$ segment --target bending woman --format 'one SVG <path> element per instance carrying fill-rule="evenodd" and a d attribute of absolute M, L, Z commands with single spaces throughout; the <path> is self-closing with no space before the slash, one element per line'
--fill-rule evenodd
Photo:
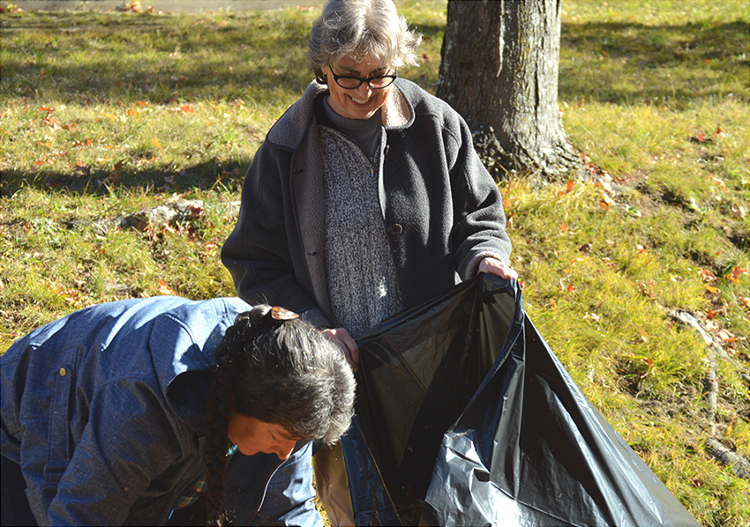
<path fill-rule="evenodd" d="M 42 327 L 16 342 L 0 359 L 2 387 L 2 525 L 34 524 L 67 525 L 156 525 L 190 523 L 234 521 L 245 524 L 255 520 L 272 473 L 299 458 L 290 473 L 309 473 L 309 441 L 335 442 L 348 428 L 353 412 L 354 378 L 342 355 L 316 329 L 288 311 L 263 305 L 252 308 L 237 298 L 194 302 L 175 297 L 120 301 L 87 308 Z M 313 498 L 310 480 L 287 486 L 298 524 L 322 523 L 309 499 Z"/>

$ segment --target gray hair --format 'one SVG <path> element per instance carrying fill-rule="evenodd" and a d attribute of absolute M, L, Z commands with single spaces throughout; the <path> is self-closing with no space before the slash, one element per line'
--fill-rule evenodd
<path fill-rule="evenodd" d="M 355 383 L 352 372 L 340 350 L 314 327 L 298 318 L 281 322 L 269 317 L 270 306 L 260 305 L 249 312 L 239 316 L 234 326 L 238 333 L 233 352 L 234 366 L 233 407 L 237 412 L 279 425 L 301 439 L 321 441 L 328 444 L 335 443 L 348 428 L 353 414 Z"/>
<path fill-rule="evenodd" d="M 232 410 L 268 423 L 277 424 L 301 440 L 334 443 L 349 427 L 354 413 L 355 387 L 354 376 L 341 351 L 310 324 L 287 312 L 288 316 L 276 317 L 271 306 L 261 305 L 236 317 L 235 324 L 227 329 L 225 336 L 215 353 L 216 361 L 206 415 L 206 440 L 203 451 L 203 460 L 206 470 L 206 491 L 204 499 L 210 523 L 222 525 L 225 519 L 223 504 L 228 422 Z"/>
<path fill-rule="evenodd" d="M 421 36 L 409 29 L 405 18 L 399 16 L 392 0 L 328 0 L 320 17 L 314 22 L 308 42 L 308 51 L 307 55 L 309 67 L 319 82 L 325 83 L 322 69 L 330 64 L 336 66 L 342 58 L 347 57 L 359 62 L 369 55 L 377 58 L 381 67 L 400 67 L 419 64 L 415 50 L 421 42 Z"/>

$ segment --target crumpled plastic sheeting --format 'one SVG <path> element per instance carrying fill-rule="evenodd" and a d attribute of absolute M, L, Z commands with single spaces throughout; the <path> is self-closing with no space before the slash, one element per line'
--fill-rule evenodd
<path fill-rule="evenodd" d="M 647 466 L 586 399 L 524 313 L 519 284 L 483 274 L 477 279 L 466 282 L 432 301 L 386 321 L 360 340 L 360 362 L 358 374 L 357 430 L 342 440 L 355 516 L 359 525 L 462 525 L 573 526 L 610 525 L 637 527 L 699 525 Z M 362 478 L 361 468 L 377 471 L 378 477 Z"/>

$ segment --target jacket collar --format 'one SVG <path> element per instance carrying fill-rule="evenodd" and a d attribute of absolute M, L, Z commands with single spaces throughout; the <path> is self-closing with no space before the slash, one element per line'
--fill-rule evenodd
<path fill-rule="evenodd" d="M 272 143 L 291 150 L 296 149 L 302 140 L 307 129 L 311 123 L 314 115 L 313 106 L 316 97 L 322 94 L 327 94 L 328 90 L 326 86 L 314 81 L 308 85 L 303 96 L 288 109 L 271 129 L 266 138 Z M 387 129 L 398 129 L 410 126 L 414 118 L 414 110 L 404 94 L 403 90 L 409 81 L 398 79 L 394 82 L 391 92 L 382 109 L 383 126 Z"/>

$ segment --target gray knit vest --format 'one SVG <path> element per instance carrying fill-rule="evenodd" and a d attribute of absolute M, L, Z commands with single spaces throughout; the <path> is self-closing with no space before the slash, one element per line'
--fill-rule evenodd
<path fill-rule="evenodd" d="M 343 327 L 355 338 L 385 319 L 401 311 L 403 306 L 395 265 L 392 256 L 378 197 L 378 176 L 381 148 L 377 148 L 375 157 L 372 162 L 358 145 L 339 131 L 320 126 L 324 154 L 323 167 L 326 195 L 326 247 L 325 252 L 331 304 L 336 327 Z"/>

